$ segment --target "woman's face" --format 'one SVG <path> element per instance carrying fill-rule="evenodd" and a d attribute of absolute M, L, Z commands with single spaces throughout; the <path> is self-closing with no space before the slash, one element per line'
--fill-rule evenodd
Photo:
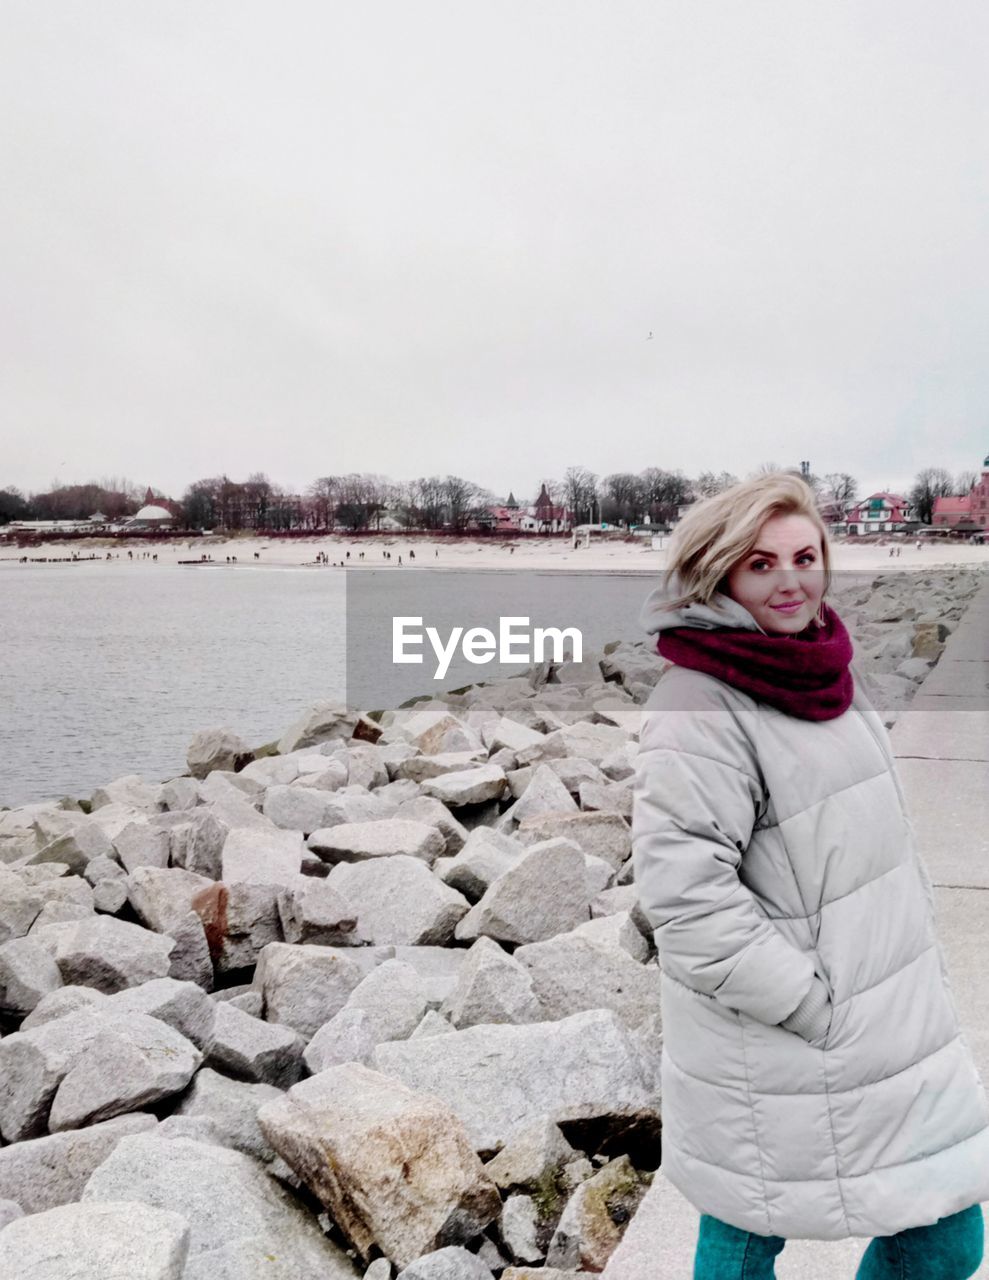
<path fill-rule="evenodd" d="M 824 593 L 824 577 L 820 533 L 806 517 L 792 514 L 770 517 L 761 527 L 753 550 L 735 565 L 726 577 L 728 594 L 747 609 L 765 632 L 794 635 L 805 629 L 816 615 Z"/>

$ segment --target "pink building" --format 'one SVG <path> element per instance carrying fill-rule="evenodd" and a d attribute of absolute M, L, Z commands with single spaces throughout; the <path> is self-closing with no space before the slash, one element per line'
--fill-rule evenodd
<path fill-rule="evenodd" d="M 989 534 L 989 455 L 983 460 L 981 477 L 967 495 L 953 495 L 935 498 L 932 515 L 932 526 L 945 527 L 965 532 Z"/>

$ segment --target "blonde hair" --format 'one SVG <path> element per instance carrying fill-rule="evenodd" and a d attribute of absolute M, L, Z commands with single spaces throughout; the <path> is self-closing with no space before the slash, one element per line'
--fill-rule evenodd
<path fill-rule="evenodd" d="M 816 506 L 813 492 L 797 472 L 775 471 L 736 484 L 721 493 L 696 502 L 676 526 L 671 539 L 666 577 L 667 584 L 675 573 L 682 593 L 668 602 L 667 608 L 676 609 L 686 604 L 701 603 L 707 606 L 732 568 L 755 548 L 759 532 L 766 520 L 777 515 L 798 515 L 806 517 L 820 533 L 825 597 L 832 586 L 831 556 L 827 530 Z M 823 622 L 820 610 L 814 621 L 820 626 Z"/>

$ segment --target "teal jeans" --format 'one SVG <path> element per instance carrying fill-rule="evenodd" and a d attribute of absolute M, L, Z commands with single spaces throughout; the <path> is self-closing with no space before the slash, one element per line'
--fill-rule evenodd
<path fill-rule="evenodd" d="M 874 1238 L 865 1251 L 854 1280 L 966 1280 L 977 1271 L 983 1258 L 984 1222 L 981 1205 L 977 1204 L 929 1225 L 906 1229 L 891 1236 Z M 774 1258 L 784 1249 L 785 1239 L 777 1236 L 764 1236 L 744 1231 L 703 1213 L 700 1222 L 692 1280 L 775 1280 Z"/>

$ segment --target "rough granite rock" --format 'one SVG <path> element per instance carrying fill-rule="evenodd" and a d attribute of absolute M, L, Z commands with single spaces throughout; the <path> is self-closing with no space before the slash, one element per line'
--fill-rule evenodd
<path fill-rule="evenodd" d="M 546 1117 L 558 1123 L 595 1120 L 600 1133 L 623 1132 L 632 1124 L 658 1127 L 659 1107 L 658 1088 L 645 1060 L 644 1049 L 611 1011 L 595 1010 L 556 1021 L 517 1026 L 477 1026 L 439 1036 L 419 1037 L 379 1045 L 372 1056 L 375 1069 L 397 1077 L 410 1088 L 430 1093 L 446 1102 L 463 1119 L 476 1151 L 494 1154 L 521 1131 Z"/>
<path fill-rule="evenodd" d="M 560 837 L 531 846 L 522 857 L 493 881 L 482 897 L 456 927 L 457 940 L 472 940 L 483 934 L 500 941 L 519 943 L 541 941 L 568 931 L 590 918 L 590 901 L 584 855 L 574 842 Z"/>
<path fill-rule="evenodd" d="M 110 993 L 168 975 L 174 942 L 171 938 L 109 916 L 95 916 L 89 919 L 45 927 L 33 935 L 38 943 L 48 949 L 58 967 L 65 984 L 88 986 Z"/>
<path fill-rule="evenodd" d="M 301 943 L 319 945 L 348 945 L 357 931 L 357 917 L 351 906 L 337 890 L 323 880 L 302 874 L 297 880 L 278 891 L 277 904 L 284 938 L 287 943 Z"/>
<path fill-rule="evenodd" d="M 195 733 L 187 750 L 186 760 L 190 773 L 197 779 L 205 779 L 213 770 L 234 771 L 251 759 L 252 752 L 242 738 L 232 729 L 225 727 L 201 729 Z"/>
<path fill-rule="evenodd" d="M 449 1246 L 422 1256 L 399 1273 L 395 1280 L 494 1280 L 492 1270 L 474 1254 L 459 1246 Z"/>
<path fill-rule="evenodd" d="M 104 1007 L 109 1011 L 139 1013 L 165 1022 L 204 1053 L 208 1050 L 213 1034 L 216 1005 L 197 984 L 169 977 L 154 980 L 120 992 L 110 997 Z"/>
<path fill-rule="evenodd" d="M 653 1016 L 660 1007 L 660 971 L 658 967 L 643 965 L 625 951 L 590 938 L 573 934 L 518 947 L 513 958 L 528 970 L 534 991 L 548 1019 L 556 1019 L 593 1009 L 610 1009 L 631 1027 L 637 1026 Z"/>
<path fill-rule="evenodd" d="M 631 855 L 631 829 L 628 822 L 619 813 L 601 812 L 578 812 L 580 813 L 541 815 L 526 819 L 519 824 L 515 837 L 524 847 L 556 837 L 564 837 L 576 843 L 585 853 L 606 861 L 616 872 Z"/>
<path fill-rule="evenodd" d="M 366 1061 L 375 1045 L 390 1040 L 405 1039 L 417 1028 L 428 1008 L 427 985 L 412 966 L 397 960 L 386 960 L 363 979 L 350 995 L 344 1008 L 317 1030 L 305 1052 L 305 1061 L 312 1075 L 345 1061 Z"/>
<path fill-rule="evenodd" d="M 260 1106 L 281 1096 L 281 1091 L 273 1086 L 231 1079 L 207 1066 L 198 1071 L 187 1091 L 182 1095 L 174 1115 L 197 1119 L 208 1118 L 215 1126 L 217 1140 L 222 1144 L 265 1163 L 270 1163 L 276 1155 L 263 1136 L 257 1122 L 257 1112 Z"/>
<path fill-rule="evenodd" d="M 81 1050 L 75 1054 L 54 1095 L 48 1119 L 50 1132 L 80 1128 L 160 1101 L 184 1089 L 202 1063 L 202 1055 L 198 1049 L 166 1023 L 139 1013 L 99 1012 L 99 1026 Z M 49 1024 L 55 1027 L 64 1026 L 69 1020 Z"/>
<path fill-rule="evenodd" d="M 500 1210 L 500 1197 L 469 1144 L 464 1129 L 451 1110 L 434 1097 L 415 1092 L 392 1079 L 353 1062 L 334 1067 L 294 1086 L 284 1098 L 265 1105 L 258 1113 L 259 1125 L 274 1148 L 329 1210 L 331 1215 L 366 1262 L 374 1244 L 398 1266 L 405 1266 L 436 1247 L 468 1241 L 481 1232 Z"/>
<path fill-rule="evenodd" d="M 449 807 L 456 808 L 500 799 L 507 788 L 507 778 L 503 769 L 496 765 L 486 764 L 469 769 L 447 773 L 424 781 L 421 785 L 422 794 L 439 800 Z"/>
<path fill-rule="evenodd" d="M 462 895 L 441 882 L 420 859 L 403 854 L 360 863 L 340 863 L 333 868 L 328 882 L 351 903 L 357 914 L 359 935 L 362 940 L 377 944 L 442 945 L 452 940 L 457 923 L 468 911 L 470 905 Z"/>
<path fill-rule="evenodd" d="M 15 1199 L 26 1214 L 36 1214 L 79 1199 L 91 1174 L 109 1155 L 120 1140 L 131 1134 L 155 1130 L 157 1123 L 154 1116 L 140 1112 L 117 1117 L 77 1131 L 62 1132 L 39 1138 L 19 1142 L 0 1148 L 0 1196 Z"/>
<path fill-rule="evenodd" d="M 546 1016 L 534 991 L 531 977 L 524 967 L 492 940 L 481 936 L 470 948 L 460 970 L 456 987 L 441 1006 L 440 1012 L 458 1029 L 478 1024 L 517 1024 L 541 1021 Z"/>
<path fill-rule="evenodd" d="M 317 841 L 309 840 L 309 847 L 329 863 L 358 862 L 397 855 L 404 855 L 419 858 L 428 865 L 445 851 L 446 839 L 438 828 L 411 819 L 387 818 L 369 822 L 342 823 L 319 832 Z"/>
<path fill-rule="evenodd" d="M 188 1223 L 180 1214 L 150 1208 L 121 1198 L 104 1204 L 66 1204 L 39 1214 L 18 1218 L 0 1232 L 0 1274 L 24 1280 L 137 1280 L 183 1280 L 189 1241 Z"/>
<path fill-rule="evenodd" d="M 289 1027 L 255 1018 L 226 1002 L 220 1002 L 215 1007 L 216 1014 L 212 1041 L 207 1061 L 212 1066 L 236 1078 L 255 1083 L 266 1083 L 281 1088 L 286 1088 L 297 1081 L 301 1072 L 304 1043 L 299 1035 Z"/>
<path fill-rule="evenodd" d="M 71 985 L 60 987 L 42 998 L 34 1009 L 21 1023 L 19 1031 L 24 1032 L 54 1020 L 104 1002 L 108 997 L 93 988 Z"/>
<path fill-rule="evenodd" d="M 462 848 L 468 837 L 468 831 L 453 815 L 442 802 L 433 797 L 419 795 L 411 799 L 402 802 L 397 808 L 393 816 L 397 819 L 407 819 L 424 823 L 439 829 L 445 840 L 444 855 L 453 856 Z"/>
<path fill-rule="evenodd" d="M 436 871 L 446 884 L 462 893 L 472 903 L 476 903 L 494 880 L 516 863 L 525 853 L 525 847 L 512 837 L 486 827 L 478 827 L 471 831 L 460 851 Z"/>
<path fill-rule="evenodd" d="M 298 1280 L 354 1280 L 355 1272 L 350 1260 L 324 1236 L 312 1215 L 270 1177 L 260 1164 L 239 1152 L 181 1137 L 166 1140 L 143 1134 L 122 1139 L 108 1159 L 92 1175 L 81 1198 L 83 1206 L 124 1198 L 175 1211 L 188 1220 L 190 1228 L 189 1259 L 205 1265 L 211 1253 L 250 1239 L 261 1241 L 271 1255 L 292 1259 Z M 137 1280 L 138 1271 L 127 1280 Z"/>
<path fill-rule="evenodd" d="M 611 1161 L 591 1177 L 579 1185 L 566 1205 L 548 1249 L 547 1258 L 548 1265 L 572 1269 L 579 1266 L 594 1273 L 603 1271 L 643 1198 L 651 1181 L 651 1176 L 640 1174 L 632 1165 L 628 1157 L 624 1155 Z"/>
<path fill-rule="evenodd" d="M 365 977 L 364 971 L 356 961 L 336 950 L 325 947 L 271 943 L 261 952 L 253 981 L 254 989 L 262 993 L 266 1020 L 293 1028 L 308 1042 L 324 1023 L 344 1006 L 351 993 Z"/>
<path fill-rule="evenodd" d="M 61 974 L 50 954 L 31 937 L 18 937 L 0 946 L 0 1011 L 22 1015 L 30 1013 L 44 997 L 62 986 Z"/>
<path fill-rule="evenodd" d="M 350 739 L 357 724 L 357 716 L 344 704 L 325 700 L 317 703 L 297 720 L 283 735 L 278 743 L 278 752 L 282 755 L 336 739 Z"/>
<path fill-rule="evenodd" d="M 270 830 L 247 828 L 235 828 L 230 831 L 223 845 L 221 856 L 221 879 L 229 886 L 243 884 L 266 885 L 283 885 L 291 883 L 300 874 L 303 846 L 302 836 L 295 832 L 282 830 L 272 825 Z"/>

